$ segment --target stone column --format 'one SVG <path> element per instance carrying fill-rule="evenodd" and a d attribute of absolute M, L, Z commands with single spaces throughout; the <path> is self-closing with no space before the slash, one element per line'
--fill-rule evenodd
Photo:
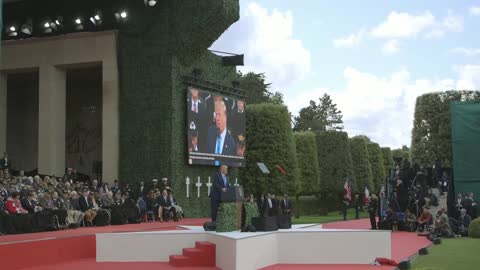
<path fill-rule="evenodd" d="M 3 156 L 3 154 L 7 149 L 7 143 L 6 139 L 7 131 L 7 75 L 4 73 L 0 73 L 0 156 L 4 157 Z"/>
<path fill-rule="evenodd" d="M 114 179 L 118 179 L 119 171 L 119 94 L 118 73 L 116 64 L 113 60 L 112 62 L 103 62 L 102 67 L 103 91 L 103 95 L 102 100 L 103 104 L 102 121 L 102 181 L 112 184 Z"/>
<path fill-rule="evenodd" d="M 65 70 L 49 65 L 41 65 L 39 71 L 39 101 L 38 158 L 38 173 L 59 176 L 63 176 L 65 171 L 65 146 L 66 136 L 65 132 L 66 128 L 66 77 Z"/>

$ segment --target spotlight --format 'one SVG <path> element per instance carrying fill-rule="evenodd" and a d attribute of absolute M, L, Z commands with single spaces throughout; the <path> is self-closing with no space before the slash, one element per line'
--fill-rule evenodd
<path fill-rule="evenodd" d="M 81 25 L 82 22 L 80 18 L 76 18 L 75 21 L 75 22 L 77 25 Z"/>
<path fill-rule="evenodd" d="M 22 25 L 20 30 L 21 32 L 22 33 L 29 36 L 32 35 L 33 28 L 32 24 L 32 20 L 30 19 L 28 20 Z"/>
<path fill-rule="evenodd" d="M 122 9 L 115 13 L 115 17 L 118 23 L 119 22 L 125 22 L 127 20 L 128 16 L 128 14 L 126 10 Z"/>
<path fill-rule="evenodd" d="M 55 24 L 59 26 L 61 25 L 59 24 L 61 24 L 59 20 L 57 20 L 59 19 L 55 20 Z"/>
<path fill-rule="evenodd" d="M 50 23 L 46 22 L 45 21 L 44 28 L 50 28 Z"/>
<path fill-rule="evenodd" d="M 77 17 L 74 19 L 75 27 L 74 27 L 76 31 L 80 31 L 84 30 L 84 27 L 82 23 L 82 19 L 81 17 Z"/>
<path fill-rule="evenodd" d="M 101 24 L 102 24 L 102 16 L 100 11 L 95 11 L 94 16 L 90 17 L 90 21 L 91 21 L 93 25 L 97 26 Z"/>
<path fill-rule="evenodd" d="M 157 2 L 156 0 L 144 0 L 145 5 L 151 7 L 155 6 Z"/>
<path fill-rule="evenodd" d="M 11 37 L 16 37 L 18 35 L 17 30 L 17 29 L 14 25 L 10 25 L 12 26 L 6 27 L 5 31 L 8 36 Z"/>

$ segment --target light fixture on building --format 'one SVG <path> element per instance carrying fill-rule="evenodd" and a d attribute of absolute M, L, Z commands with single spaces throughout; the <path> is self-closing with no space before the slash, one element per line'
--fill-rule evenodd
<path fill-rule="evenodd" d="M 96 11 L 92 17 L 90 17 L 90 21 L 91 21 L 93 25 L 98 26 L 102 24 L 102 15 L 100 11 Z"/>
<path fill-rule="evenodd" d="M 33 31 L 32 21 L 33 20 L 29 19 L 21 26 L 20 32 L 26 35 L 31 36 Z"/>
<path fill-rule="evenodd" d="M 45 34 L 49 34 L 55 32 L 57 29 L 57 25 L 53 20 L 52 22 L 51 18 L 46 18 L 43 23 L 42 32 Z"/>
<path fill-rule="evenodd" d="M 16 27 L 13 25 L 9 26 L 7 26 L 5 30 L 7 35 L 10 37 L 16 37 L 18 35 Z"/>
<path fill-rule="evenodd" d="M 151 7 L 155 6 L 157 3 L 157 1 L 155 0 L 144 0 L 145 5 Z"/>
<path fill-rule="evenodd" d="M 78 16 L 79 17 L 75 17 L 74 21 L 75 27 L 74 27 L 76 31 L 80 31 L 84 29 L 82 18 Z"/>
<path fill-rule="evenodd" d="M 126 10 L 124 9 L 123 9 L 119 10 L 119 11 L 115 13 L 115 17 L 118 23 L 119 22 L 125 22 L 127 20 L 128 16 L 128 14 Z"/>

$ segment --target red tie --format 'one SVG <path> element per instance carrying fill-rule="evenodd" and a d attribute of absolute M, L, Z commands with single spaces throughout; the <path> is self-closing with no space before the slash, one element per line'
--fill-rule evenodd
<path fill-rule="evenodd" d="M 197 113 L 197 105 L 194 101 L 194 112 Z"/>

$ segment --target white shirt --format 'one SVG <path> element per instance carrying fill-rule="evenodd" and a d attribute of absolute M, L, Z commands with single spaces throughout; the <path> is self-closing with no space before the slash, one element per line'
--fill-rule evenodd
<path fill-rule="evenodd" d="M 225 142 L 226 130 L 227 132 L 226 127 L 223 132 L 220 135 L 221 139 L 220 142 L 221 146 L 220 150 L 220 154 L 222 154 L 223 150 L 224 142 Z M 215 153 L 218 148 L 218 137 L 216 137 L 216 140 Z"/>
<path fill-rule="evenodd" d="M 191 111 L 194 111 L 194 103 L 197 109 L 197 114 L 199 111 L 199 106 L 200 100 L 197 99 L 197 101 L 194 101 L 192 98 L 191 103 Z"/>

